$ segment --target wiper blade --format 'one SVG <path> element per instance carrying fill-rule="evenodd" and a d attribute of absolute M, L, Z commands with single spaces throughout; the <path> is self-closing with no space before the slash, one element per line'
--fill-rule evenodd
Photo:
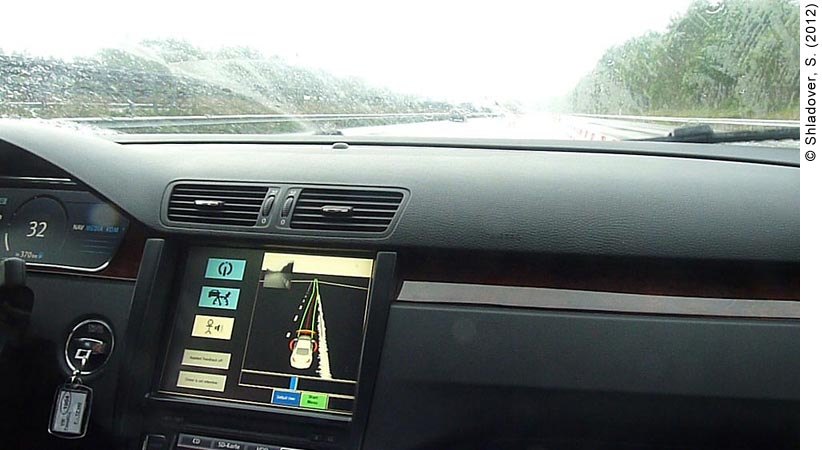
<path fill-rule="evenodd" d="M 750 142 L 774 140 L 800 140 L 800 129 L 797 127 L 784 127 L 750 131 L 715 132 L 709 125 L 697 125 L 676 128 L 666 136 L 638 139 L 634 140 L 641 141 L 674 142 L 693 143 L 719 143 L 742 142 Z"/>

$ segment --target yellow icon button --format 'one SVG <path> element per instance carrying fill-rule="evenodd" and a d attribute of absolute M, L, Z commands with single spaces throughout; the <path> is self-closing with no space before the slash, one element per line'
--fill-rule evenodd
<path fill-rule="evenodd" d="M 196 315 L 195 318 L 192 332 L 192 336 L 197 337 L 227 340 L 231 339 L 232 332 L 233 328 L 234 318 L 216 316 L 200 315 Z"/>

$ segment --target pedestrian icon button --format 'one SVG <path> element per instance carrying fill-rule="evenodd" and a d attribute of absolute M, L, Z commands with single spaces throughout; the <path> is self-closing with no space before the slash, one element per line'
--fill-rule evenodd
<path fill-rule="evenodd" d="M 227 317 L 200 315 L 195 315 L 195 318 L 192 330 L 192 336 L 214 339 L 230 340 L 233 328 L 234 318 Z"/>

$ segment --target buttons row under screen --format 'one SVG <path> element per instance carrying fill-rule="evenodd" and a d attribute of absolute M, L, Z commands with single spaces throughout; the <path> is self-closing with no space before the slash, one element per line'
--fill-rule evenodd
<path fill-rule="evenodd" d="M 177 440 L 175 449 L 184 450 L 196 450 L 213 449 L 236 450 L 301 450 L 291 447 L 283 447 L 274 445 L 254 443 L 232 440 L 214 438 L 194 435 L 180 434 Z"/>

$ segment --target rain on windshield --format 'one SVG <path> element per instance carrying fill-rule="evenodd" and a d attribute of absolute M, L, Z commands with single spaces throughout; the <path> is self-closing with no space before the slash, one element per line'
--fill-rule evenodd
<path fill-rule="evenodd" d="M 665 135 L 674 127 L 708 121 L 719 131 L 799 125 L 799 4 L 790 0 L 643 0 L 546 5 L 523 1 L 442 4 L 422 1 L 391 5 L 370 1 L 266 6 L 244 0 L 210 7 L 147 0 L 139 9 L 120 10 L 110 3 L 90 2 L 82 8 L 56 3 L 47 18 L 36 4 L 8 5 L 13 18 L 0 32 L 0 117 L 41 121 L 105 133 L 273 133 L 397 136 L 621 140 Z M 37 29 L 31 27 L 26 17 L 37 17 Z"/>

